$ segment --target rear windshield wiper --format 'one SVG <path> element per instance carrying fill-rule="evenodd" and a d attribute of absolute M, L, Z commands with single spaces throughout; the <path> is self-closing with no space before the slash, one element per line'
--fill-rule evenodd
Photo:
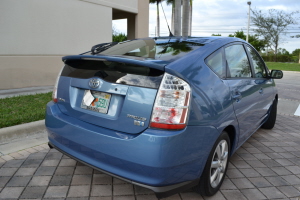
<path fill-rule="evenodd" d="M 94 55 L 106 50 L 115 45 L 119 43 L 117 42 L 112 42 L 110 43 L 103 43 L 95 45 L 91 48 L 91 52 L 93 56 Z"/>

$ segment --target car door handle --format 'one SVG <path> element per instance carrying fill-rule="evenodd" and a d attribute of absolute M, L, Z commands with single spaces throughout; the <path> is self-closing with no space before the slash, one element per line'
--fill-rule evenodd
<path fill-rule="evenodd" d="M 259 93 L 262 94 L 263 94 L 263 88 L 260 88 Z"/>

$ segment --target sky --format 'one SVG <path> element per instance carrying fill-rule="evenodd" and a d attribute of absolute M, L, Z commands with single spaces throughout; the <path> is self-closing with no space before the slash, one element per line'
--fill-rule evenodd
<path fill-rule="evenodd" d="M 220 34 L 223 36 L 227 36 L 234 33 L 235 31 L 242 30 L 246 33 L 247 32 L 248 14 L 248 0 L 193 0 L 192 36 L 210 36 L 213 34 Z M 270 9 L 282 10 L 288 13 L 296 11 L 300 11 L 300 0 L 251 0 L 251 9 L 260 10 L 265 13 Z M 283 40 L 278 47 L 283 48 L 291 52 L 300 47 L 300 38 L 292 38 L 289 36 L 300 34 L 300 14 L 296 14 L 295 17 L 298 17 L 299 24 L 295 26 L 290 26 L 288 29 L 288 34 L 282 38 Z M 156 17 L 156 4 L 149 4 L 149 37 L 155 37 Z M 160 30 L 161 36 L 165 36 L 169 35 L 167 25 L 160 5 Z M 112 25 L 119 31 L 125 33 L 127 32 L 125 20 L 115 20 Z M 164 9 L 169 26 L 171 26 L 171 5 L 167 6 L 165 3 L 161 3 Z M 250 25 L 250 34 L 254 34 L 251 28 L 256 28 Z"/>

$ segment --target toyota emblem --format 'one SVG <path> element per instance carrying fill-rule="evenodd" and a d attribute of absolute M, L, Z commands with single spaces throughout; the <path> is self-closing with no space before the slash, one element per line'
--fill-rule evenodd
<path fill-rule="evenodd" d="M 90 78 L 89 85 L 91 88 L 98 88 L 100 85 L 101 81 L 100 80 L 96 78 L 92 78 L 91 80 Z"/>

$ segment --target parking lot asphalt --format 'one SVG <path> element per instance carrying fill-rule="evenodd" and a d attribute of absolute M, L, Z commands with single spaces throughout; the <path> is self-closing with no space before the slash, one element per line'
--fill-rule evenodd
<path fill-rule="evenodd" d="M 300 116 L 300 72 L 294 72 L 284 71 L 284 75 L 282 79 L 275 80 L 276 85 L 278 90 L 279 99 L 278 106 L 278 113 L 284 114 L 287 115 Z"/>
<path fill-rule="evenodd" d="M 85 199 L 94 200 L 98 199 L 111 200 L 142 200 L 157 199 L 152 191 L 130 184 L 97 171 L 87 166 L 81 164 L 53 149 L 52 150 L 45 144 L 40 145 L 6 155 L 0 157 L 0 199 L 65 199 L 69 200 L 74 199 L 81 200 Z M 203 197 L 191 190 L 171 196 L 166 199 L 173 200 L 214 199 L 228 199 L 232 200 L 253 199 L 300 199 L 300 118 L 296 117 L 278 114 L 276 126 L 271 130 L 260 129 L 231 157 L 226 177 L 220 191 L 215 195 L 211 197 Z"/>

